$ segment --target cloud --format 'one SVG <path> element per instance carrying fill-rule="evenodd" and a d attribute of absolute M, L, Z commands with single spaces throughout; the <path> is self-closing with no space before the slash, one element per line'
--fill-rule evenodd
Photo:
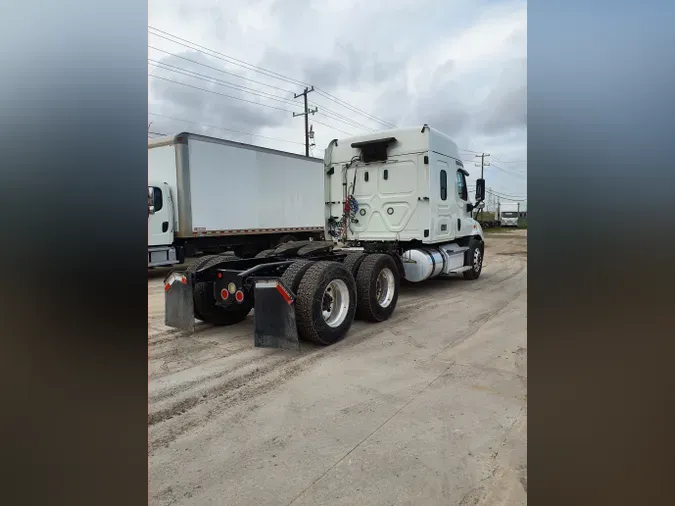
<path fill-rule="evenodd" d="M 290 122 L 291 113 L 283 110 L 299 110 L 298 105 L 294 107 L 290 100 L 285 101 L 268 99 L 269 91 L 253 83 L 214 70 L 217 66 L 213 59 L 199 52 L 189 50 L 169 55 L 159 52 L 159 56 L 151 60 L 150 73 L 155 77 L 150 80 L 150 100 L 151 108 L 159 117 L 166 116 L 191 119 L 198 118 L 203 124 L 213 127 L 201 129 L 208 134 L 220 127 L 251 132 L 255 132 L 264 127 L 278 127 Z"/>
<path fill-rule="evenodd" d="M 514 128 L 525 129 L 527 124 L 527 59 L 518 59 L 507 63 L 504 68 L 495 88 L 482 104 L 480 117 L 484 118 L 481 124 L 486 133 L 497 135 L 507 130 Z"/>
<path fill-rule="evenodd" d="M 292 99 L 308 83 L 319 89 L 308 97 L 320 111 L 309 119 L 315 125 L 317 153 L 333 138 L 384 127 L 386 123 L 413 125 L 429 124 L 454 137 L 462 149 L 491 152 L 506 162 L 526 160 L 527 82 L 527 21 L 525 1 L 495 0 L 373 0 L 369 2 L 321 0 L 259 0 L 248 2 L 205 0 L 196 4 L 183 0 L 149 0 L 150 25 L 241 60 L 292 78 L 282 79 L 196 52 L 183 46 L 151 35 L 149 43 L 166 50 L 270 85 L 260 85 L 211 70 L 150 50 L 152 58 L 253 89 L 234 89 L 162 70 L 162 75 L 237 98 L 228 98 L 171 83 L 151 80 L 150 95 L 151 111 L 202 123 L 285 140 L 250 137 L 254 143 L 301 153 L 304 123 L 289 112 L 279 111 L 259 104 L 300 112 L 301 100 Z M 522 195 L 526 190 L 526 164 L 505 163 L 489 172 L 494 185 L 507 194 Z M 153 129 L 194 128 L 175 122 L 153 118 Z M 231 137 L 226 130 L 203 129 L 213 135 Z M 333 96 L 353 106 L 347 108 Z M 252 93 L 269 94 L 263 98 Z"/>

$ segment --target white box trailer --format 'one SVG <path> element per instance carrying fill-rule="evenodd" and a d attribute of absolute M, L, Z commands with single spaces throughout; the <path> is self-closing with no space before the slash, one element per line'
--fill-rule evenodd
<path fill-rule="evenodd" d="M 323 234 L 323 160 L 246 144 L 184 132 L 173 136 L 155 139 L 148 143 L 148 267 L 181 263 L 185 257 L 201 252 L 218 252 L 232 249 L 241 257 L 251 256 L 287 240 L 320 239 Z"/>

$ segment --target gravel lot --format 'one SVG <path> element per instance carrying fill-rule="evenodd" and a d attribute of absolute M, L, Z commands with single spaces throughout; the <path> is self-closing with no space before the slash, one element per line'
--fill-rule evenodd
<path fill-rule="evenodd" d="M 527 474 L 526 452 L 527 398 L 527 236 L 524 230 L 487 236 L 485 265 L 480 279 L 472 282 L 456 277 L 403 286 L 397 308 L 391 320 L 380 324 L 355 322 L 344 341 L 326 348 L 303 344 L 300 353 L 253 348 L 252 318 L 234 327 L 217 328 L 202 324 L 191 337 L 163 326 L 163 271 L 151 273 L 148 284 L 149 334 L 149 427 L 150 505 L 428 505 L 526 504 Z"/>

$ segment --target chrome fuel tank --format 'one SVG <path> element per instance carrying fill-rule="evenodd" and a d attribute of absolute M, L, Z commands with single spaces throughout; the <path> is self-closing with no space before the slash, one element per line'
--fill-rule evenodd
<path fill-rule="evenodd" d="M 403 264 L 405 279 L 410 282 L 421 282 L 438 276 L 441 274 L 449 274 L 457 271 L 463 268 L 464 264 L 464 252 L 469 248 L 460 246 L 455 243 L 448 243 L 443 245 L 407 250 L 400 256 Z"/>
<path fill-rule="evenodd" d="M 437 248 L 421 248 L 406 251 L 401 256 L 406 280 L 412 282 L 420 282 L 438 276 L 443 270 L 445 263 L 444 255 Z"/>

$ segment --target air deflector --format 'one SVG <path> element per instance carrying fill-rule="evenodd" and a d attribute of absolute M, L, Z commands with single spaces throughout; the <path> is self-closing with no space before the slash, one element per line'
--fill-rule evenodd
<path fill-rule="evenodd" d="M 371 140 L 351 143 L 351 148 L 361 149 L 361 158 L 364 163 L 387 161 L 387 151 L 390 144 L 397 142 L 395 137 L 384 138 Z"/>

